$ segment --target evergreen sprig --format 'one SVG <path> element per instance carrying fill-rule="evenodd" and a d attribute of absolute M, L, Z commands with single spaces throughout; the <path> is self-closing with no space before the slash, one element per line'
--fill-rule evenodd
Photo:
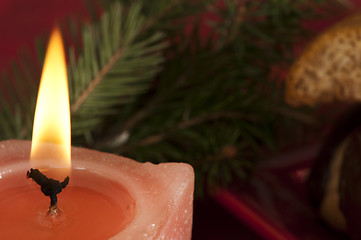
<path fill-rule="evenodd" d="M 199 46 L 196 50 L 191 46 L 185 49 L 176 49 L 174 55 L 177 56 L 167 62 L 158 83 L 157 91 L 151 99 L 157 99 L 156 104 L 143 105 L 144 99 L 138 104 L 145 106 L 140 111 L 138 107 L 134 108 L 135 112 L 129 116 L 136 116 L 137 111 L 148 112 L 142 121 L 131 128 L 123 131 L 128 131 L 129 139 L 116 150 L 118 153 L 133 157 L 139 161 L 166 162 L 172 161 L 176 162 L 180 161 L 192 164 L 195 168 L 197 179 L 199 184 L 205 181 L 213 188 L 216 183 L 224 185 L 230 182 L 234 176 L 245 177 L 251 166 L 250 156 L 254 156 L 255 152 L 260 149 L 260 143 L 268 143 L 272 147 L 270 117 L 264 106 L 259 92 L 247 90 L 249 83 L 239 80 L 238 71 L 235 67 L 234 56 L 223 50 L 211 51 L 213 45 L 205 46 Z M 172 88 L 169 88 L 169 78 L 173 81 Z M 124 122 L 127 123 L 128 119 L 124 116 Z M 196 190 L 201 191 L 202 187 Z M 197 41 L 196 37 L 192 40 Z"/>
<path fill-rule="evenodd" d="M 12 70 L 7 73 L 3 73 L 0 83 L 0 139 L 9 139 L 13 138 L 22 139 L 29 139 L 31 135 L 32 126 L 35 107 L 35 97 L 36 85 L 39 81 L 40 75 L 38 71 L 39 68 L 29 55 L 29 51 L 22 55 L 22 61 L 18 63 L 13 62 L 12 66 Z"/>
<path fill-rule="evenodd" d="M 287 133 L 298 127 L 299 123 L 314 124 L 314 119 L 305 113 L 288 107 L 282 100 L 282 89 L 269 79 L 276 66 L 285 69 L 293 59 L 293 43 L 305 34 L 301 21 L 317 14 L 321 6 L 318 2 L 300 0 L 256 1 L 225 1 L 220 6 L 218 1 L 163 0 L 155 1 L 103 0 L 104 12 L 99 20 L 95 11 L 91 8 L 93 22 L 82 27 L 82 44 L 70 49 L 68 70 L 71 102 L 73 144 L 91 147 L 131 157 L 139 161 L 166 162 L 188 162 L 195 168 L 198 192 L 202 192 L 205 183 L 211 188 L 231 183 L 236 178 L 245 178 L 253 165 L 260 158 L 264 149 L 276 149 L 279 135 L 277 124 L 282 124 Z M 36 85 L 38 81 L 23 63 L 15 67 L 13 78 L 19 82 L 5 79 L 0 84 L 8 85 L 8 94 L 0 95 L 0 138 L 30 138 Z M 199 36 L 203 12 L 211 11 L 215 17 L 211 22 L 210 33 L 204 42 Z M 70 26 L 75 37 L 79 26 Z M 191 24 L 193 31 L 189 33 L 183 30 Z"/>
<path fill-rule="evenodd" d="M 84 135 L 90 136 L 91 131 L 99 125 L 107 115 L 116 114 L 119 106 L 124 104 L 128 104 L 139 96 L 147 91 L 150 85 L 149 83 L 161 69 L 161 63 L 165 60 L 161 52 L 167 45 L 162 32 L 155 32 L 150 35 L 145 37 L 141 37 L 144 26 L 144 17 L 141 13 L 141 4 L 135 3 L 128 9 L 126 9 L 116 2 L 109 11 L 104 13 L 99 23 L 95 25 L 90 25 L 85 28 L 83 35 L 83 54 L 76 59 L 75 50 L 70 51 L 70 88 L 72 119 L 72 132 L 73 136 Z"/>

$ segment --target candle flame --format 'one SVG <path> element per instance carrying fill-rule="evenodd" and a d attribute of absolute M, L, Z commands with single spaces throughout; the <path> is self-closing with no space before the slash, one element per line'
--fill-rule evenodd
<path fill-rule="evenodd" d="M 63 177 L 69 175 L 71 166 L 71 157 L 70 148 L 71 144 L 70 125 L 70 112 L 66 65 L 64 49 L 61 34 L 59 29 L 55 28 L 52 33 L 49 42 L 45 58 L 40 84 L 35 112 L 32 141 L 30 161 L 33 167 L 48 171 L 54 169 L 57 177 Z"/>

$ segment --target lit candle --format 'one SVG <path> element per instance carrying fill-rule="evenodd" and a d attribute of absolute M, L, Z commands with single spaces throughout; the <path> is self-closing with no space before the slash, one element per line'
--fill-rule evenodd
<path fill-rule="evenodd" d="M 0 142 L 0 239 L 132 239 L 164 239 L 185 240 L 191 238 L 194 179 L 193 167 L 183 163 L 169 163 L 156 165 L 149 163 L 142 164 L 129 159 L 88 149 L 70 147 L 70 123 L 65 61 L 60 32 L 56 29 L 52 35 L 46 56 L 39 92 L 34 124 L 33 142 L 16 140 Z M 30 168 L 39 169 L 48 177 L 61 181 L 70 176 L 69 184 L 58 195 L 58 205 L 60 212 L 56 214 L 49 214 L 48 209 L 50 200 L 41 193 L 39 185 L 25 178 L 26 173 Z M 66 92 L 58 93 L 65 88 Z"/>

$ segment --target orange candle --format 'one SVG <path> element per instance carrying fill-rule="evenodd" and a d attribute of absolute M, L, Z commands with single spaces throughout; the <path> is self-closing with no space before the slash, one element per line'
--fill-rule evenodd
<path fill-rule="evenodd" d="M 157 165 L 149 163 L 141 163 L 125 158 L 110 154 L 82 148 L 72 147 L 72 171 L 69 184 L 58 196 L 58 206 L 62 212 L 54 218 L 47 215 L 50 200 L 42 194 L 38 185 L 25 177 L 27 171 L 30 167 L 29 161 L 31 141 L 9 140 L 0 143 L 0 239 L 4 240 L 33 239 L 78 239 L 120 239 L 124 240 L 153 239 L 163 239 L 184 240 L 191 239 L 194 178 L 193 169 L 188 164 L 180 163 L 166 163 Z"/>
<path fill-rule="evenodd" d="M 191 238 L 194 179 L 194 173 L 191 166 L 183 163 L 169 163 L 156 165 L 149 163 L 142 164 L 119 156 L 81 148 L 70 147 L 70 121 L 69 102 L 64 51 L 60 33 L 57 29 L 51 36 L 45 60 L 36 109 L 32 142 L 28 141 L 12 140 L 0 142 L 0 240 L 34 239 L 38 240 L 45 239 L 59 240 L 68 239 L 116 239 L 122 240 L 159 239 L 187 240 Z M 50 200 L 41 193 L 39 185 L 25 178 L 27 171 L 35 167 L 48 177 L 61 181 L 70 175 L 70 182 L 57 197 L 60 212 L 56 214 L 49 214 L 48 209 Z"/>

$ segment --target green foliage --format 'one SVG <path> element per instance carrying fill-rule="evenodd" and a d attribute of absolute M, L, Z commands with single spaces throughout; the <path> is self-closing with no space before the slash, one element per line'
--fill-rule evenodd
<path fill-rule="evenodd" d="M 15 61 L 12 65 L 12 69 L 7 73 L 3 73 L 0 83 L 0 139 L 10 139 L 14 138 L 21 139 L 30 139 L 32 129 L 33 115 L 35 108 L 35 95 L 36 85 L 39 81 L 34 81 L 34 79 L 39 78 L 38 68 L 33 60 L 32 62 L 29 52 L 24 52 L 22 56 L 22 61 L 16 64 Z"/>
<path fill-rule="evenodd" d="M 72 132 L 73 136 L 84 135 L 90 135 L 92 130 L 100 125 L 106 116 L 116 114 L 121 105 L 130 103 L 140 95 L 145 93 L 149 87 L 149 83 L 159 71 L 164 60 L 161 50 L 167 46 L 162 32 L 155 32 L 145 37 L 142 37 L 142 30 L 145 20 L 141 13 L 142 6 L 136 3 L 126 10 L 119 3 L 115 3 L 108 12 L 104 13 L 99 23 L 91 25 L 85 27 L 83 34 L 83 54 L 76 58 L 74 49 L 70 51 L 70 69 L 69 73 L 70 79 L 70 89 L 72 116 Z"/>
<path fill-rule="evenodd" d="M 166 162 L 189 162 L 196 170 L 197 191 L 201 193 L 205 184 L 211 189 L 229 184 L 235 179 L 242 179 L 247 176 L 264 149 L 276 149 L 279 141 L 276 136 L 288 136 L 278 133 L 277 125 L 288 126 L 287 132 L 300 126 L 295 120 L 313 124 L 312 118 L 285 105 L 282 99 L 282 88 L 278 87 L 272 79 L 275 67 L 282 72 L 293 59 L 293 44 L 306 34 L 299 21 L 314 15 L 320 7 L 319 3 L 301 0 L 245 1 L 226 1 L 220 6 L 218 1 L 163 0 L 155 1 L 103 0 L 105 10 L 99 20 L 91 4 L 93 23 L 82 26 L 82 44 L 77 44 L 78 25 L 71 23 L 69 29 L 75 47 L 69 50 L 69 82 L 71 103 L 73 144 L 91 147 L 131 157 L 139 161 Z M 26 64 L 16 65 L 12 81 L 5 78 L 0 84 L 8 85 L 7 94 L 0 95 L 0 138 L 29 138 L 35 101 L 34 97 L 39 73 L 30 74 Z M 209 35 L 203 39 L 199 36 L 202 23 L 202 13 L 210 10 L 213 15 Z M 190 34 L 185 31 L 186 26 L 193 28 Z M 39 48 L 40 60 L 44 48 Z"/>

